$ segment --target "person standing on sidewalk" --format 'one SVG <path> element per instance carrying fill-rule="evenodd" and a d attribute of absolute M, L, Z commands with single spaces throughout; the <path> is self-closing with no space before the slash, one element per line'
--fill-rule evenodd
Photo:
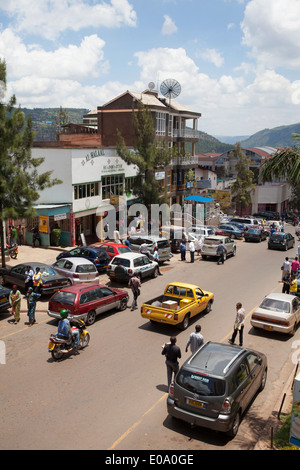
<path fill-rule="evenodd" d="M 231 339 L 229 339 L 229 344 L 234 344 L 237 333 L 239 333 L 239 346 L 243 346 L 243 334 L 244 326 L 245 314 L 245 310 L 246 309 L 242 308 L 242 303 L 238 302 L 236 305 L 236 317 L 234 325 L 234 330 Z"/>
<path fill-rule="evenodd" d="M 182 240 L 179 246 L 179 248 L 181 256 L 181 261 L 185 261 L 186 259 L 186 246 L 184 241 Z"/>
<path fill-rule="evenodd" d="M 190 262 L 193 263 L 194 263 L 195 250 L 195 246 L 193 241 L 191 240 L 189 243 L 190 258 Z"/>
<path fill-rule="evenodd" d="M 133 301 L 131 307 L 131 311 L 133 311 L 136 307 L 137 309 L 137 298 L 140 294 L 140 290 L 141 284 L 140 279 L 134 274 L 130 279 L 128 285 L 131 289 L 133 294 Z"/>
<path fill-rule="evenodd" d="M 36 305 L 37 300 L 41 297 L 41 294 L 40 294 L 33 292 L 32 286 L 31 288 L 30 286 L 26 295 L 28 309 L 27 314 L 29 318 L 29 325 L 30 327 L 34 325 L 34 323 L 36 323 L 35 315 Z"/>
<path fill-rule="evenodd" d="M 9 302 L 12 308 L 12 313 L 14 316 L 14 324 L 17 324 L 20 320 L 21 297 L 21 292 L 18 290 L 16 285 L 13 285 L 12 289 L 10 292 L 9 298 Z"/>
<path fill-rule="evenodd" d="M 161 355 L 165 355 L 166 359 L 165 364 L 166 362 L 167 371 L 168 391 L 171 384 L 173 373 L 174 375 L 174 379 L 179 369 L 179 364 L 178 359 L 182 358 L 181 357 L 181 352 L 180 348 L 176 345 L 176 341 L 177 341 L 176 337 L 172 336 L 170 339 L 170 343 L 165 344 L 163 347 Z"/>
<path fill-rule="evenodd" d="M 201 327 L 200 325 L 196 325 L 195 330 L 195 332 L 192 332 L 189 337 L 188 342 L 187 342 L 185 351 L 187 352 L 188 350 L 189 345 L 193 355 L 203 344 L 204 343 L 204 339 L 201 333 Z"/>
<path fill-rule="evenodd" d="M 290 274 L 291 268 L 291 262 L 290 264 L 289 259 L 287 256 L 284 261 L 281 270 L 282 268 L 282 281 L 285 275 Z"/>

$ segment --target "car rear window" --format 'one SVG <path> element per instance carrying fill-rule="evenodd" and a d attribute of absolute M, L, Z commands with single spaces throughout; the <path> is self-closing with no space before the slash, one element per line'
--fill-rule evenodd
<path fill-rule="evenodd" d="M 115 265 L 126 267 L 130 267 L 130 260 L 116 257 L 112 260 L 112 264 Z"/>
<path fill-rule="evenodd" d="M 290 304 L 287 302 L 282 301 L 275 299 L 265 298 L 260 305 L 260 308 L 273 311 L 289 313 L 290 311 Z"/>
<path fill-rule="evenodd" d="M 76 272 L 79 273 L 86 273 L 97 272 L 95 265 L 88 265 L 84 264 L 86 265 L 78 265 L 76 268 Z"/>
<path fill-rule="evenodd" d="M 284 238 L 284 234 L 282 233 L 274 233 L 271 235 L 271 239 L 278 240 L 283 240 Z"/>
<path fill-rule="evenodd" d="M 193 372 L 189 370 L 182 368 L 179 372 L 176 380 L 179 385 L 185 389 L 193 393 L 203 396 L 223 396 L 225 393 L 225 381 L 221 379 L 197 372 Z"/>
<path fill-rule="evenodd" d="M 58 303 L 72 305 L 74 305 L 76 294 L 75 293 L 59 291 L 52 297 L 51 301 Z"/>
<path fill-rule="evenodd" d="M 157 241 L 157 245 L 159 249 L 163 249 L 170 248 L 170 244 L 168 240 L 159 240 L 161 241 Z"/>
<path fill-rule="evenodd" d="M 206 238 L 204 241 L 205 244 L 208 245 L 218 245 L 219 243 L 219 239 L 210 239 L 212 238 L 208 239 Z"/>
<path fill-rule="evenodd" d="M 131 251 L 129 247 L 119 247 L 118 250 L 119 253 L 121 254 L 129 252 L 131 252 Z"/>

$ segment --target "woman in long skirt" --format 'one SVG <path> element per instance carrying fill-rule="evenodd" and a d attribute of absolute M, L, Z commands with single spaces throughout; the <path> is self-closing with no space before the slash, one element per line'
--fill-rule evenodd
<path fill-rule="evenodd" d="M 14 324 L 17 324 L 20 320 L 20 316 L 21 298 L 21 294 L 16 285 L 13 285 L 12 291 L 10 292 L 9 299 L 10 304 L 12 308 L 12 313 L 14 316 Z"/>
<path fill-rule="evenodd" d="M 41 294 L 39 294 L 32 291 L 34 290 L 30 287 L 26 295 L 27 301 L 28 310 L 27 314 L 29 317 L 29 326 L 33 326 L 34 323 L 36 323 L 35 317 L 36 303 Z"/>

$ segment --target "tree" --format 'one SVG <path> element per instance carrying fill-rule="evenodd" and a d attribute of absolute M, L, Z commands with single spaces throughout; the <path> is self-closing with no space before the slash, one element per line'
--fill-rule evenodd
<path fill-rule="evenodd" d="M 140 198 L 143 204 L 149 209 L 152 204 L 158 204 L 162 202 L 163 196 L 160 183 L 155 180 L 155 171 L 163 169 L 169 164 L 173 156 L 172 151 L 167 149 L 164 143 L 155 139 L 155 130 L 153 118 L 150 110 L 140 101 L 138 101 L 136 111 L 133 107 L 132 118 L 132 122 L 136 140 L 133 151 L 126 147 L 124 139 L 118 129 L 117 131 L 118 135 L 117 150 L 119 156 L 128 164 L 136 165 L 138 169 L 138 173 L 134 183 L 133 190 L 134 194 Z"/>
<path fill-rule="evenodd" d="M 39 173 L 38 168 L 44 160 L 43 158 L 33 158 L 31 155 L 31 150 L 33 139 L 32 121 L 30 116 L 25 123 L 25 116 L 20 107 L 16 108 L 16 98 L 14 94 L 6 104 L 4 98 L 6 87 L 6 61 L 0 59 L 0 82 L 2 86 L 3 94 L 0 98 L 0 166 L 1 170 L 0 179 L 0 230 L 1 246 L 2 266 L 5 267 L 5 243 L 3 229 L 3 221 L 7 220 L 9 217 L 14 218 L 23 217 L 27 218 L 36 216 L 33 206 L 39 197 L 39 191 L 62 182 L 57 179 L 51 180 L 51 171 Z"/>
<path fill-rule="evenodd" d="M 236 180 L 232 186 L 232 195 L 233 193 L 232 201 L 235 202 L 236 206 L 241 208 L 241 215 L 245 209 L 252 203 L 252 197 L 251 195 L 255 188 L 255 186 L 253 183 L 254 173 L 249 169 L 250 161 L 242 151 L 240 142 L 234 146 L 234 150 L 230 153 L 232 157 L 238 160 L 236 167 L 237 173 Z"/>

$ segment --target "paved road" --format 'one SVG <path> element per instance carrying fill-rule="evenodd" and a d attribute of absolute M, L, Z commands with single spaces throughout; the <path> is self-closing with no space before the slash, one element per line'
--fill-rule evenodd
<path fill-rule="evenodd" d="M 190 450 L 213 449 L 251 449 L 257 440 L 274 405 L 275 400 L 280 396 L 287 372 L 293 365 L 289 359 L 293 342 L 300 335 L 298 330 L 294 339 L 272 334 L 254 332 L 249 323 L 250 313 L 266 293 L 282 290 L 279 281 L 281 274 L 280 267 L 286 253 L 267 250 L 267 243 L 249 244 L 237 240 L 238 249 L 236 258 L 228 259 L 224 266 L 219 266 L 213 261 L 196 260 L 194 264 L 182 263 L 177 255 L 162 269 L 163 277 L 143 282 L 140 303 L 160 294 L 167 283 L 175 280 L 197 283 L 204 289 L 214 291 L 215 301 L 212 312 L 194 320 L 186 331 L 175 330 L 168 326 L 154 326 L 140 317 L 139 310 L 109 313 L 98 319 L 89 329 L 91 336 L 91 345 L 78 356 L 71 356 L 58 363 L 53 362 L 47 350 L 49 334 L 56 330 L 56 324 L 46 314 L 47 300 L 40 302 L 37 311 L 38 325 L 28 329 L 24 301 L 21 321 L 18 326 L 9 324 L 7 315 L 0 315 L 0 339 L 6 343 L 6 365 L 0 365 L 0 390 L 1 394 L 0 413 L 3 423 L 0 429 L 0 449 L 85 449 L 146 450 L 151 449 Z M 164 359 L 161 355 L 161 346 L 175 332 L 183 354 L 183 361 L 189 355 L 184 352 L 186 342 L 196 323 L 201 323 L 205 340 L 226 341 L 231 333 L 235 314 L 235 303 L 241 301 L 246 310 L 245 344 L 267 353 L 269 363 L 269 375 L 266 390 L 257 397 L 242 423 L 237 437 L 231 441 L 221 435 L 197 428 L 191 429 L 188 425 L 168 418 L 166 410 L 166 374 Z M 55 260 L 56 251 L 21 247 L 18 261 L 43 260 L 49 263 Z M 100 278 L 105 284 L 110 283 L 105 275 Z M 294 257 L 296 250 L 290 250 L 287 256 Z"/>

